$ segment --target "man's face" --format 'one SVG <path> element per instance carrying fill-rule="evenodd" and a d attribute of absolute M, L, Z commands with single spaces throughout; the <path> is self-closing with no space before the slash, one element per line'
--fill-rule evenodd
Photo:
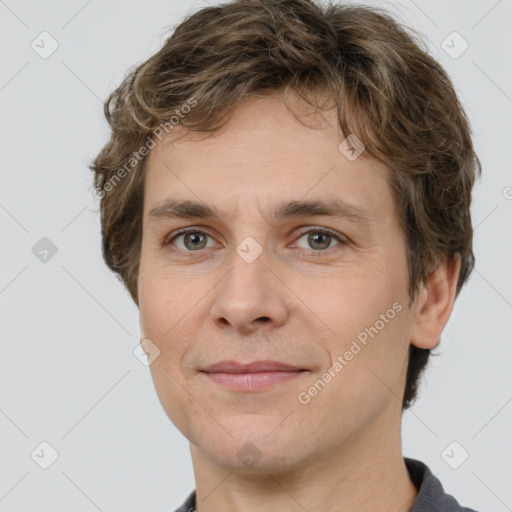
<path fill-rule="evenodd" d="M 343 138 L 337 130 L 335 112 L 330 113 L 321 129 L 309 129 L 291 116 L 279 96 L 250 102 L 237 110 L 226 130 L 212 138 L 174 140 L 173 132 L 149 154 L 145 184 L 142 251 L 138 287 L 142 338 L 148 338 L 161 351 L 150 367 L 159 399 L 172 422 L 207 459 L 227 468 L 247 468 L 273 470 L 300 467 L 323 455 L 357 449 L 372 451 L 371 438 L 381 442 L 387 430 L 398 428 L 407 363 L 413 310 L 408 310 L 408 279 L 404 238 L 394 210 L 387 167 L 364 154 L 356 159 L 338 148 Z M 207 367 L 222 361 L 252 362 L 272 360 L 305 370 L 291 374 L 273 373 L 278 382 L 264 386 L 271 374 L 254 378 L 204 372 Z M 280 207 L 296 202 L 328 203 L 334 200 L 357 207 L 367 222 L 350 215 L 331 216 L 291 207 L 285 216 L 275 215 Z M 168 200 L 194 202 L 218 211 L 219 217 L 147 215 Z M 177 235 L 183 227 L 192 232 Z"/>

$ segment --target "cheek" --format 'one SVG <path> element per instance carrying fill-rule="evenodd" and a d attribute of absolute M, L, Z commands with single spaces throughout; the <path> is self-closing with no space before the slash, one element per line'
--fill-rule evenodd
<path fill-rule="evenodd" d="M 329 328 L 334 340 L 344 339 L 347 341 L 352 339 L 379 320 L 381 314 L 385 314 L 396 302 L 400 303 L 404 311 L 402 286 L 400 281 L 381 265 L 374 265 L 373 268 L 338 268 L 336 274 L 307 283 L 297 281 L 295 285 L 289 287 L 301 290 L 298 295 L 304 298 L 306 304 Z M 386 331 L 390 324 L 397 322 L 390 320 L 386 325 Z M 394 316 L 395 310 L 389 316 Z"/>
<path fill-rule="evenodd" d="M 406 269 L 391 265 L 376 264 L 362 269 L 341 269 L 335 279 L 327 279 L 319 286 L 303 289 L 304 296 L 309 298 L 307 304 L 330 329 L 330 336 L 322 339 L 321 343 L 332 367 L 341 356 L 343 368 L 333 380 L 337 382 L 332 388 L 338 388 L 348 402 L 355 400 L 373 400 L 371 393 L 390 393 L 380 379 L 392 388 L 398 387 L 407 360 L 409 320 L 407 314 Z"/>
<path fill-rule="evenodd" d="M 338 336 L 330 339 L 324 347 L 328 352 L 332 362 L 330 368 L 326 368 L 312 379 L 302 391 L 307 395 L 302 397 L 305 402 L 309 398 L 309 402 L 303 409 L 313 417 L 325 417 L 326 428 L 334 436 L 339 432 L 353 432 L 371 424 L 387 407 L 400 408 L 400 402 L 398 398 L 404 389 L 407 360 L 406 324 L 405 307 L 376 334 L 373 329 L 375 322 L 372 315 L 365 314 L 368 319 L 373 318 L 370 323 L 351 326 L 351 332 L 345 331 L 341 319 L 336 330 Z M 365 345 L 356 337 L 360 333 L 366 334 Z M 363 320 L 364 315 L 360 315 L 359 321 Z M 382 312 L 387 312 L 385 307 Z"/>
<path fill-rule="evenodd" d="M 191 337 L 187 331 L 187 313 L 196 301 L 191 298 L 184 300 L 182 295 L 176 287 L 176 279 L 165 278 L 158 272 L 152 272 L 146 271 L 139 280 L 139 309 L 141 333 L 141 337 L 148 338 L 161 350 L 158 356 L 149 367 L 156 392 L 163 409 L 176 428 L 190 437 L 191 433 L 190 423 L 196 421 L 199 413 L 192 397 L 187 393 L 183 391 L 184 379 L 182 372 L 181 362 L 189 349 Z"/>
<path fill-rule="evenodd" d="M 188 338 L 183 331 L 187 325 L 186 317 L 193 305 L 198 300 L 182 293 L 179 284 L 179 280 L 165 275 L 157 269 L 149 269 L 145 268 L 139 279 L 139 308 L 141 335 L 149 339 L 156 344 L 166 362 L 172 366 L 181 359 L 183 353 L 186 348 L 186 342 Z"/>
<path fill-rule="evenodd" d="M 187 385 L 183 382 L 178 368 L 173 368 L 165 356 L 157 359 L 150 366 L 151 374 L 156 393 L 161 405 L 167 416 L 178 430 L 194 444 L 199 444 L 200 436 L 197 432 L 196 424 L 205 424 L 204 412 L 198 404 L 195 394 L 187 391 Z"/>

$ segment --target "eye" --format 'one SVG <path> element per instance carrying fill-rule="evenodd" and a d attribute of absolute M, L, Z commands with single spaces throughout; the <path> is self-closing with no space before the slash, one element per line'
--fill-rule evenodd
<path fill-rule="evenodd" d="M 203 231 L 193 229 L 191 230 L 181 230 L 171 238 L 167 239 L 164 243 L 164 247 L 174 242 L 178 249 L 188 252 L 191 252 L 211 247 L 213 245 L 207 246 L 207 238 L 210 238 L 208 234 Z"/>
<path fill-rule="evenodd" d="M 338 245 L 346 245 L 349 243 L 334 232 L 325 228 L 319 229 L 310 229 L 302 232 L 301 236 L 297 239 L 297 244 L 301 239 L 305 239 L 306 246 L 302 246 L 298 243 L 298 248 L 319 252 L 323 252 Z M 206 232 L 196 229 L 185 229 L 180 230 L 171 237 L 167 238 L 163 243 L 164 247 L 173 243 L 179 250 L 186 252 L 193 252 L 213 247 L 213 243 L 208 244 L 208 237 L 212 241 L 211 237 Z M 332 245 L 333 240 L 338 243 Z"/>
<path fill-rule="evenodd" d="M 297 242 L 304 238 L 306 239 L 306 244 L 310 246 L 302 247 L 300 248 L 307 249 L 311 249 L 315 251 L 322 251 L 334 247 L 330 244 L 333 240 L 339 242 L 334 246 L 341 245 L 347 245 L 346 241 L 332 231 L 324 229 L 310 229 L 302 234 L 297 240 Z"/>

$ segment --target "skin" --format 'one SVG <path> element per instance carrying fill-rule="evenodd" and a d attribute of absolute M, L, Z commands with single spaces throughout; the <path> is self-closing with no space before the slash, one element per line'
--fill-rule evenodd
<path fill-rule="evenodd" d="M 401 448 L 401 406 L 410 344 L 425 348 L 435 347 L 452 310 L 460 259 L 442 263 L 422 288 L 414 304 L 409 309 L 408 278 L 404 236 L 397 219 L 388 179 L 391 170 L 365 153 L 352 162 L 337 148 L 343 139 L 332 111 L 321 117 L 302 111 L 315 128 L 304 126 L 288 113 L 280 95 L 251 100 L 237 109 L 224 131 L 208 138 L 176 128 L 149 153 L 145 176 L 143 234 L 138 291 L 142 339 L 148 338 L 161 351 L 150 367 L 158 397 L 168 417 L 190 442 L 199 512 L 261 511 L 264 504 L 281 511 L 409 511 L 417 495 L 404 463 Z M 257 392 L 245 393 L 224 389 L 198 369 L 228 358 L 244 362 L 272 359 L 309 370 L 294 379 Z M 319 216 L 289 218 L 276 222 L 268 216 L 271 206 L 282 201 L 324 199 L 336 197 L 367 210 L 371 223 L 368 227 L 343 219 Z M 348 349 L 366 327 L 373 326 L 396 302 L 403 307 L 352 359 L 306 404 L 299 403 L 298 394 L 310 388 Z M 223 214 L 217 219 L 162 219 L 150 223 L 147 213 L 168 198 L 196 201 L 218 208 Z M 249 236 L 264 250 L 251 264 L 244 260 L 235 249 Z M 349 243 L 342 245 L 334 238 L 308 243 L 308 235 L 328 227 Z M 249 467 L 237 456 L 251 442 L 261 456 Z M 184 226 L 198 229 L 199 241 L 172 235 Z M 300 111 L 298 100 L 291 104 Z"/>

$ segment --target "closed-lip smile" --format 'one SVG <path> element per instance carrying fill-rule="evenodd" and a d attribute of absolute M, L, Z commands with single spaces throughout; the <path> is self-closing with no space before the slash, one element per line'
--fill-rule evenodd
<path fill-rule="evenodd" d="M 202 370 L 208 373 L 255 373 L 281 371 L 300 371 L 304 369 L 295 366 L 275 361 L 269 360 L 254 361 L 254 362 L 244 364 L 233 360 L 226 360 L 211 365 Z"/>
<path fill-rule="evenodd" d="M 276 384 L 288 381 L 298 376 L 308 372 L 308 370 L 284 363 L 268 360 L 255 361 L 250 363 L 241 363 L 231 360 L 226 360 L 208 366 L 201 371 L 207 375 L 213 381 L 228 389 L 235 391 L 258 391 Z"/>

